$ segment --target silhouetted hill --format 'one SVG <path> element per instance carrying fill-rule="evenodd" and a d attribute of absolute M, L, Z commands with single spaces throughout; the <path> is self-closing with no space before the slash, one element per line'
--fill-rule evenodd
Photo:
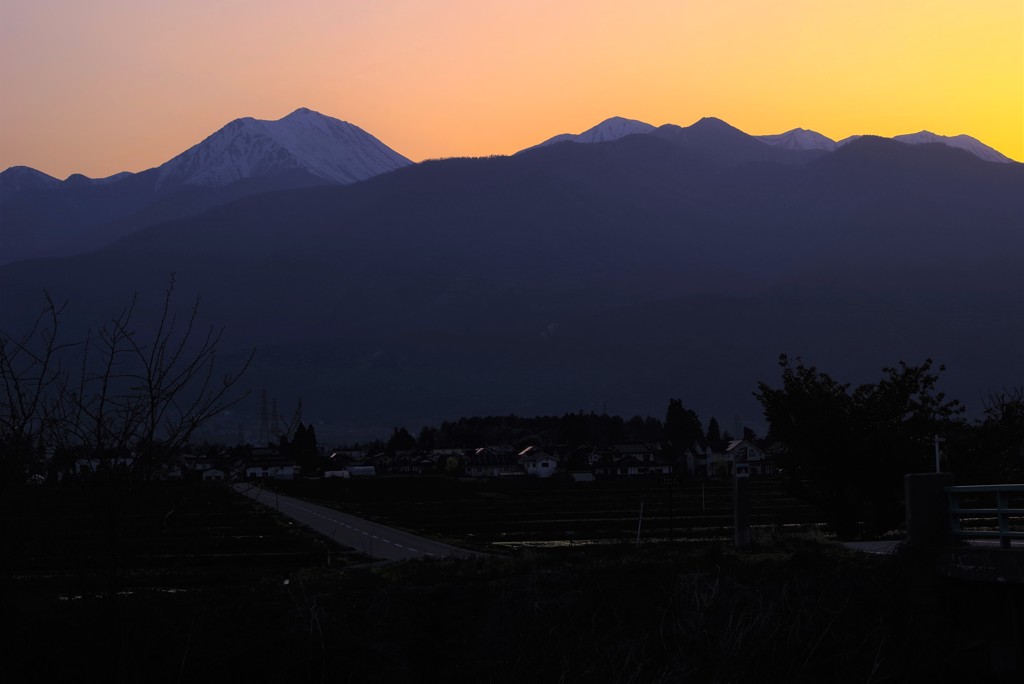
<path fill-rule="evenodd" d="M 774 148 L 712 119 L 689 128 L 628 136 L 606 143 L 549 145 L 508 157 L 435 161 L 401 169 L 358 184 L 264 193 L 136 232 L 97 253 L 59 260 L 21 262 L 0 268 L 4 328 L 36 311 L 43 287 L 70 303 L 75 327 L 103 321 L 135 290 L 154 307 L 170 272 L 177 272 L 182 295 L 202 294 L 204 317 L 226 327 L 228 347 L 260 346 L 251 384 L 283 398 L 303 398 L 307 417 L 326 421 L 320 436 L 491 413 L 546 414 L 588 410 L 659 415 L 668 397 L 677 395 L 703 415 L 755 424 L 760 414 L 751 395 L 757 380 L 775 378 L 777 354 L 799 355 L 850 380 L 873 378 L 881 366 L 931 356 L 949 365 L 949 392 L 970 404 L 989 389 L 1024 384 L 1024 276 L 1021 272 L 1024 166 L 986 163 L 956 149 L 864 138 L 827 155 Z"/>

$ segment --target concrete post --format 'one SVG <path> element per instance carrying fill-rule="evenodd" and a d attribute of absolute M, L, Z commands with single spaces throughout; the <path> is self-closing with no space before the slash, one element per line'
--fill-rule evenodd
<path fill-rule="evenodd" d="M 951 542 L 948 499 L 942 488 L 954 485 L 953 475 L 948 473 L 918 473 L 905 475 L 905 500 L 906 512 L 907 546 L 918 549 L 932 549 L 947 545 Z"/>

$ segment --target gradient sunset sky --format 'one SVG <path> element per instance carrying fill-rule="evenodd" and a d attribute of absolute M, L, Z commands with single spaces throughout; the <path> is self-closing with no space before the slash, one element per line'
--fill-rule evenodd
<path fill-rule="evenodd" d="M 0 0 L 0 168 L 23 164 L 61 178 L 77 171 L 95 177 L 158 166 L 239 116 L 276 120 L 302 105 L 358 125 L 410 159 L 511 153 L 561 132 L 579 133 L 611 115 L 687 126 L 703 116 L 716 116 L 751 134 L 779 133 L 795 127 L 811 128 L 837 140 L 853 134 L 897 135 L 926 129 L 944 135 L 969 134 L 1015 159 L 1024 160 L 1024 3 L 1020 0 L 843 0 L 585 1 L 355 0 Z"/>

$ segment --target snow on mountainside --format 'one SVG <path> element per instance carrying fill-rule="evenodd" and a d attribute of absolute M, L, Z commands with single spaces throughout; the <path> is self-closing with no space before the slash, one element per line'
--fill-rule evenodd
<path fill-rule="evenodd" d="M 651 133 L 659 129 L 644 122 L 617 117 L 613 117 L 580 134 L 559 134 L 535 146 L 542 147 L 565 141 L 584 143 L 606 142 L 630 135 Z M 780 134 L 751 136 L 762 142 L 783 149 L 798 151 L 833 151 L 864 136 L 855 135 L 836 141 L 812 130 L 797 128 Z M 968 135 L 948 136 L 937 135 L 926 131 L 914 134 L 900 135 L 891 139 L 909 144 L 938 143 L 965 150 L 986 161 L 1008 163 L 1014 161 Z M 728 127 L 724 121 L 706 118 L 694 126 L 710 121 Z"/>
<path fill-rule="evenodd" d="M 1012 163 L 1012 160 L 994 149 L 967 135 L 943 136 L 923 130 L 917 133 L 893 136 L 893 140 L 911 144 L 938 143 L 965 150 L 986 161 L 1004 163 Z"/>
<path fill-rule="evenodd" d="M 535 146 L 540 147 L 566 141 L 581 143 L 594 143 L 612 141 L 629 135 L 649 133 L 657 129 L 656 127 L 641 121 L 628 119 L 620 117 L 612 117 L 579 134 L 561 134 L 553 137 Z"/>
<path fill-rule="evenodd" d="M 344 184 L 356 182 L 413 163 L 356 126 L 301 107 L 282 119 L 274 121 L 243 118 L 233 121 L 198 144 L 159 167 L 158 187 L 182 184 L 210 187 L 222 187 L 246 178 L 272 176 L 295 171 L 304 171 L 327 181 Z"/>
<path fill-rule="evenodd" d="M 796 128 L 781 134 L 754 136 L 763 142 L 786 149 L 801 150 L 818 150 L 833 151 L 838 146 L 835 141 L 817 132 L 801 128 Z"/>

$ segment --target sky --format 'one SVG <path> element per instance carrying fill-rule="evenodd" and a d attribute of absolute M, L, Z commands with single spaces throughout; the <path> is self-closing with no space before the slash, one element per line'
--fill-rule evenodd
<path fill-rule="evenodd" d="M 158 166 L 240 116 L 275 120 L 302 106 L 356 124 L 410 159 L 509 154 L 560 133 L 578 133 L 612 116 L 686 126 L 705 116 L 716 116 L 755 136 L 808 127 L 837 140 L 855 134 L 897 135 L 926 129 L 942 135 L 969 134 L 1017 160 L 1024 160 L 1024 3 L 1020 0 L 775 0 L 658 0 L 630 3 L 595 0 L 288 0 L 0 0 L 0 169 L 23 164 L 60 178 L 77 172 L 96 177 Z"/>

